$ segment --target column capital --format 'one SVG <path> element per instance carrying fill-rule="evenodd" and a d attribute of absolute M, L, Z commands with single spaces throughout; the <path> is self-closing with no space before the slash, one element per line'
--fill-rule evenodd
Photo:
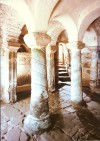
<path fill-rule="evenodd" d="M 83 42 L 79 41 L 74 41 L 76 42 L 71 42 L 66 44 L 66 47 L 71 50 L 80 49 L 84 48 L 85 46 L 85 44 Z"/>
<path fill-rule="evenodd" d="M 20 47 L 10 46 L 9 45 L 9 50 L 12 52 L 17 52 Z"/>
<path fill-rule="evenodd" d="M 40 48 L 45 47 L 50 43 L 51 39 L 49 35 L 45 33 L 41 32 L 32 32 L 34 33 L 29 33 L 24 36 L 24 40 L 28 47 L 31 48 L 39 48 L 42 49 Z"/>
<path fill-rule="evenodd" d="M 54 54 L 56 52 L 57 48 L 56 46 L 48 45 L 46 48 L 46 53 L 49 54 Z"/>

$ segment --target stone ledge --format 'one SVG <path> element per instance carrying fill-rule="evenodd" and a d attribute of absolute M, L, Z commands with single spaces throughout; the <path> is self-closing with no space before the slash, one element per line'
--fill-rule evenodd
<path fill-rule="evenodd" d="M 22 91 L 31 90 L 31 84 L 24 84 L 26 85 L 17 86 L 16 91 L 18 92 Z"/>

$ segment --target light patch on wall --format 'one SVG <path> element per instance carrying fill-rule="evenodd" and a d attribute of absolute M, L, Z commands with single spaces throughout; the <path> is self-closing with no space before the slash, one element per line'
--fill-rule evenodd
<path fill-rule="evenodd" d="M 83 42 L 84 42 L 86 46 L 97 46 L 98 45 L 97 41 L 97 37 L 96 33 L 93 28 L 90 28 L 90 29 L 86 31 L 84 35 Z"/>

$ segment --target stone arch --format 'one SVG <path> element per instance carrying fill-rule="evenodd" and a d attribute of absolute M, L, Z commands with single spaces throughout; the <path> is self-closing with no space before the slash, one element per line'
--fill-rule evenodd
<path fill-rule="evenodd" d="M 5 48 L 5 47 L 10 46 L 18 46 L 19 48 L 20 44 L 19 38 L 21 31 L 21 30 L 24 24 L 25 24 L 24 21 L 17 11 L 12 7 L 8 5 L 1 3 L 0 4 L 0 13 L 1 23 L 0 27 L 1 31 L 0 35 L 1 37 L 1 46 Z"/>
<path fill-rule="evenodd" d="M 78 21 L 79 21 L 78 24 L 79 22 L 78 27 L 78 37 L 80 41 L 81 41 L 83 37 L 86 30 L 92 22 L 100 16 L 100 10 L 99 1 L 97 2 L 94 4 L 93 4 L 86 9 L 84 10 L 86 11 L 83 11 Z"/>
<path fill-rule="evenodd" d="M 24 1 L 19 0 L 15 1 L 13 0 L 9 1 L 5 0 L 0 0 L 0 4 L 4 4 L 8 6 L 10 6 L 17 11 L 24 21 L 28 29 L 28 32 L 31 32 L 35 30 L 35 27 L 31 13 L 27 5 Z M 23 11 L 25 12 L 22 12 Z"/>
<path fill-rule="evenodd" d="M 63 15 L 56 18 L 56 20 L 60 22 L 63 26 L 67 33 L 68 37 L 68 41 L 71 42 L 77 41 L 78 35 L 77 28 L 72 18 L 70 17 L 72 16 L 67 15 Z"/>
<path fill-rule="evenodd" d="M 100 38 L 99 40 L 100 36 L 100 29 L 99 31 L 100 23 L 100 17 L 96 19 L 92 24 L 93 27 L 96 33 L 98 42 L 98 48 L 100 45 Z"/>
<path fill-rule="evenodd" d="M 50 27 L 47 33 L 51 38 L 51 40 L 50 45 L 55 46 L 57 42 L 57 40 L 62 31 L 64 31 L 64 28 L 61 23 L 57 22 L 58 21 L 54 21 L 50 23 Z"/>

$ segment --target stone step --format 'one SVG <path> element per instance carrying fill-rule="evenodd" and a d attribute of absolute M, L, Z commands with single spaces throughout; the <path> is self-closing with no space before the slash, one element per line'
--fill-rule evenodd
<path fill-rule="evenodd" d="M 66 69 L 64 68 L 58 68 L 58 71 L 61 72 L 63 71 L 66 72 Z"/>
<path fill-rule="evenodd" d="M 59 76 L 59 80 L 65 82 L 66 81 L 70 81 L 70 77 L 68 76 Z"/>
<path fill-rule="evenodd" d="M 63 82 L 62 81 L 58 81 L 58 84 L 63 84 L 71 86 L 71 81 L 67 81 Z"/>
<path fill-rule="evenodd" d="M 64 83 L 66 83 L 66 84 L 71 86 L 71 81 L 68 81 Z"/>
<path fill-rule="evenodd" d="M 58 65 L 58 68 L 67 68 L 63 65 Z"/>
<path fill-rule="evenodd" d="M 69 76 L 68 72 L 66 71 L 64 72 L 58 72 L 59 76 Z"/>
<path fill-rule="evenodd" d="M 63 79 L 67 78 L 66 79 L 71 77 L 67 76 L 57 76 L 60 78 L 65 78 Z"/>
<path fill-rule="evenodd" d="M 59 80 L 58 83 L 63 83 L 69 85 L 71 85 L 71 81 L 67 81 L 63 82 Z"/>
<path fill-rule="evenodd" d="M 61 65 L 63 65 L 63 63 L 61 62 L 58 63 Z"/>
<path fill-rule="evenodd" d="M 16 91 L 19 92 L 29 90 L 31 90 L 31 84 L 24 84 L 26 85 L 17 86 Z"/>

